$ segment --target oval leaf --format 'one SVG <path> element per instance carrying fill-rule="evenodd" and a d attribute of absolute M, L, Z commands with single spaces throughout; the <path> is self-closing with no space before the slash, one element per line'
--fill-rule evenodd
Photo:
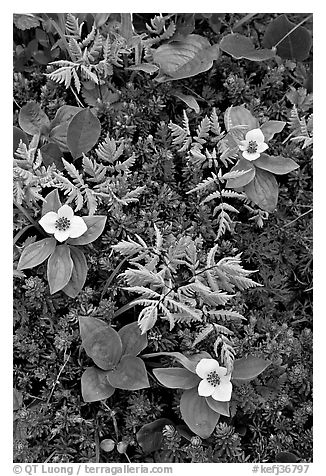
<path fill-rule="evenodd" d="M 121 329 L 120 329 L 118 333 L 120 337 L 122 344 L 122 355 L 130 354 L 131 355 L 137 356 L 141 351 L 147 347 L 148 343 L 146 334 L 141 334 L 141 332 L 137 322 L 136 322 L 126 325 Z"/>
<path fill-rule="evenodd" d="M 256 168 L 256 173 L 254 179 L 248 184 L 244 187 L 244 191 L 248 198 L 260 207 L 260 208 L 269 212 L 273 212 L 277 206 L 278 196 L 279 189 L 278 184 L 273 174 L 269 172 L 263 170 L 259 168 Z"/>
<path fill-rule="evenodd" d="M 226 187 L 231 188 L 238 188 L 248 184 L 254 179 L 256 171 L 254 165 L 249 161 L 241 157 L 235 166 L 231 168 L 230 173 L 235 172 L 239 172 L 244 171 L 245 173 L 237 177 L 233 178 L 229 178 L 227 182 Z"/>
<path fill-rule="evenodd" d="M 227 131 L 237 126 L 245 126 L 249 130 L 254 129 L 258 127 L 258 122 L 256 118 L 252 115 L 250 111 L 243 106 L 231 106 L 225 111 L 224 118 L 225 126 Z"/>
<path fill-rule="evenodd" d="M 53 120 L 50 125 L 49 138 L 50 141 L 58 145 L 60 149 L 64 152 L 69 152 L 67 145 L 67 133 L 69 124 L 72 119 L 78 112 L 83 111 L 83 108 L 68 105 L 64 105 L 59 108 Z"/>
<path fill-rule="evenodd" d="M 141 427 L 139 431 L 136 434 L 136 438 L 138 443 L 141 447 L 144 453 L 149 453 L 161 449 L 162 437 L 163 439 L 162 431 L 165 425 L 172 425 L 173 422 L 170 420 L 165 418 L 161 418 L 156 420 Z"/>
<path fill-rule="evenodd" d="M 294 160 L 280 156 L 270 156 L 266 154 L 261 154 L 261 156 L 253 162 L 255 166 L 259 168 L 270 172 L 279 175 L 283 175 L 288 173 L 300 167 Z"/>
<path fill-rule="evenodd" d="M 76 245 L 85 245 L 90 243 L 96 240 L 102 233 L 104 229 L 107 218 L 106 216 L 96 215 L 98 216 L 86 216 L 82 217 L 85 222 L 87 226 L 87 231 L 81 236 L 77 238 L 70 238 L 68 241 L 69 244 Z"/>
<path fill-rule="evenodd" d="M 33 243 L 29 245 L 23 250 L 22 254 L 18 263 L 17 269 L 20 270 L 32 268 L 40 264 L 46 260 L 54 251 L 56 246 L 56 241 L 53 237 L 51 238 L 46 238 L 37 242 Z"/>
<path fill-rule="evenodd" d="M 308 57 L 312 44 L 312 40 L 311 33 L 305 28 L 301 26 L 297 27 L 295 23 L 289 21 L 286 15 L 282 14 L 267 25 L 263 40 L 263 45 L 269 49 L 278 43 L 280 44 L 276 47 L 277 55 L 286 59 L 296 59 L 294 60 L 302 61 Z M 293 31 L 289 34 L 292 29 Z"/>
<path fill-rule="evenodd" d="M 162 384 L 166 387 L 171 388 L 190 389 L 198 385 L 201 380 L 197 375 L 184 368 L 170 367 L 172 368 L 162 368 L 154 369 L 153 373 L 158 380 Z"/>
<path fill-rule="evenodd" d="M 235 360 L 232 375 L 232 379 L 239 380 L 250 380 L 255 378 L 259 375 L 272 363 L 262 358 L 251 356 L 248 357 Z"/>
<path fill-rule="evenodd" d="M 28 147 L 29 143 L 28 138 L 24 131 L 15 126 L 13 126 L 13 153 L 15 153 L 22 139 L 23 144 L 24 142 Z"/>
<path fill-rule="evenodd" d="M 229 406 L 229 402 L 223 402 L 217 401 L 211 397 L 205 397 L 207 403 L 210 408 L 221 415 L 228 416 L 230 416 Z"/>
<path fill-rule="evenodd" d="M 115 390 L 108 382 L 106 376 L 107 372 L 101 370 L 94 367 L 88 367 L 84 372 L 81 378 L 81 389 L 83 398 L 85 402 L 93 402 L 101 400 L 108 398 L 113 395 Z"/>
<path fill-rule="evenodd" d="M 251 39 L 243 35 L 237 33 L 225 35 L 220 43 L 220 48 L 221 50 L 237 59 L 244 58 L 253 61 L 262 61 L 270 59 L 275 57 L 275 51 L 268 49 L 255 49 L 254 45 L 251 40 Z"/>
<path fill-rule="evenodd" d="M 149 383 L 145 366 L 143 361 L 139 357 L 124 355 L 121 360 L 117 368 L 108 373 L 108 380 L 110 384 L 116 388 L 127 390 L 137 390 L 149 387 Z"/>
<path fill-rule="evenodd" d="M 192 109 L 198 114 L 199 114 L 200 110 L 198 103 L 194 97 L 195 96 L 189 95 L 185 95 L 179 92 L 173 92 L 172 95 L 183 101 L 188 107 Z"/>
<path fill-rule="evenodd" d="M 47 277 L 50 289 L 50 294 L 57 292 L 66 286 L 70 279 L 72 272 L 73 267 L 73 263 L 70 254 L 70 248 L 65 244 L 57 246 L 51 255 L 48 261 L 47 270 Z"/>
<path fill-rule="evenodd" d="M 200 397 L 198 394 L 197 388 L 192 388 L 194 389 L 185 390 L 181 397 L 180 404 L 180 409 L 183 420 L 193 432 L 202 438 L 208 438 L 214 430 L 220 417 L 220 415 L 210 408 L 207 403 L 205 397 Z"/>
<path fill-rule="evenodd" d="M 48 117 L 45 112 L 41 109 L 40 105 L 34 101 L 31 101 L 24 105 L 20 110 L 18 119 L 20 127 L 28 134 L 32 135 L 39 134 L 42 130 L 46 129 L 50 126 L 50 122 Z"/>
<path fill-rule="evenodd" d="M 69 124 L 67 134 L 67 146 L 74 159 L 79 158 L 83 153 L 87 153 L 97 142 L 99 138 L 101 130 L 100 122 L 89 109 L 84 109 L 75 115 Z"/>
<path fill-rule="evenodd" d="M 71 258 L 73 262 L 73 268 L 70 280 L 67 285 L 63 288 L 63 292 L 71 298 L 75 298 L 79 293 L 82 289 L 85 283 L 87 275 L 88 270 L 87 263 L 84 253 L 79 249 L 75 247 L 71 246 L 70 249 Z"/>
<path fill-rule="evenodd" d="M 103 370 L 110 370 L 116 366 L 120 359 L 122 354 L 122 345 L 121 340 L 117 332 L 110 326 L 109 326 L 104 322 L 96 318 L 84 317 L 80 317 L 79 321 L 82 340 L 82 344 L 88 356 L 93 359 L 94 363 Z"/>
<path fill-rule="evenodd" d="M 176 359 L 187 369 L 194 373 L 195 373 L 196 366 L 199 361 L 203 358 L 211 358 L 211 357 L 207 352 L 203 351 L 197 354 L 193 354 L 195 355 L 189 357 L 189 358 L 182 354 L 178 352 L 160 352 L 142 355 L 142 358 L 147 358 L 160 356 L 162 355 L 172 357 Z"/>
<path fill-rule="evenodd" d="M 42 209 L 42 216 L 51 211 L 57 212 L 58 210 L 62 205 L 61 200 L 60 202 L 59 194 L 57 189 L 56 189 L 51 192 L 45 197 L 45 202 L 43 202 Z"/>
<path fill-rule="evenodd" d="M 282 131 L 286 124 L 286 122 L 273 120 L 274 121 L 268 121 L 263 124 L 260 128 L 263 133 L 266 142 L 272 139 L 275 133 L 279 133 Z"/>
<path fill-rule="evenodd" d="M 42 161 L 45 166 L 49 166 L 53 164 L 55 164 L 58 170 L 63 170 L 63 163 L 61 159 L 62 157 L 62 152 L 57 144 L 53 143 L 49 143 L 44 145 L 40 148 L 40 150 L 42 157 Z"/>
<path fill-rule="evenodd" d="M 160 68 L 156 65 L 149 63 L 143 63 L 141 64 L 140 64 L 128 67 L 127 70 L 140 71 L 146 72 L 147 73 L 152 74 L 158 71 L 159 69 Z"/>

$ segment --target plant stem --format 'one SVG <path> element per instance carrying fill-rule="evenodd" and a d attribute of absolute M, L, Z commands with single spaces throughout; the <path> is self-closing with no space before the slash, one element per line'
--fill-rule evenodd
<path fill-rule="evenodd" d="M 304 23 L 312 17 L 313 15 L 311 14 L 303 20 L 297 25 L 296 25 L 280 40 L 274 45 L 274 49 L 275 48 L 282 42 L 291 34 Z"/>

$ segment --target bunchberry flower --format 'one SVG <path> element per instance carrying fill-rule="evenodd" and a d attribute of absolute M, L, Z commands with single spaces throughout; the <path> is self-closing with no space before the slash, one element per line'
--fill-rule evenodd
<path fill-rule="evenodd" d="M 57 213 L 52 211 L 49 212 L 44 215 L 39 222 L 45 231 L 50 234 L 54 234 L 54 236 L 58 241 L 62 242 L 69 238 L 76 238 L 84 234 L 87 230 L 87 226 L 85 222 L 81 217 L 75 216 L 73 211 L 71 207 L 67 205 L 64 205 L 59 208 Z"/>
<path fill-rule="evenodd" d="M 227 374 L 227 369 L 219 365 L 217 361 L 213 359 L 207 359 L 205 358 L 200 360 L 196 367 L 196 372 L 199 377 L 203 379 L 198 386 L 198 395 L 206 397 L 211 396 L 215 400 L 223 402 L 230 401 L 232 392 L 232 383 L 230 382 L 231 374 Z"/>
<path fill-rule="evenodd" d="M 251 161 L 255 160 L 259 158 L 261 153 L 265 151 L 269 146 L 264 142 L 265 138 L 260 128 L 250 130 L 246 133 L 245 140 L 239 141 L 239 148 L 242 152 L 243 157 L 247 160 Z"/>

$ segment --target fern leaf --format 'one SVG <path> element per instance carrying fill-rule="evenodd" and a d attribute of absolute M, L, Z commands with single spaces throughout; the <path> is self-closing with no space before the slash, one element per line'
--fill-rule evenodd
<path fill-rule="evenodd" d="M 224 321 L 237 321 L 246 320 L 246 318 L 239 313 L 235 311 L 227 310 L 209 310 L 208 313 L 210 317 L 216 319 Z"/>
<path fill-rule="evenodd" d="M 121 255 L 129 257 L 139 252 L 144 250 L 144 246 L 141 244 L 134 241 L 130 238 L 128 236 L 128 241 L 124 240 L 117 244 L 112 246 L 113 249 L 121 254 Z"/>
<path fill-rule="evenodd" d="M 71 74 L 72 67 L 66 66 L 68 67 L 64 66 L 51 73 L 46 74 L 47 77 L 51 80 L 60 84 L 60 83 L 64 83 L 66 88 L 66 89 L 70 87 L 71 83 L 72 72 Z"/>
<path fill-rule="evenodd" d="M 207 338 L 210 333 L 214 330 L 214 328 L 213 324 L 208 324 L 198 333 L 194 341 L 193 340 L 193 345 L 194 347 Z"/>
<path fill-rule="evenodd" d="M 95 23 L 94 23 L 90 32 L 82 42 L 82 46 L 85 47 L 89 46 L 94 40 L 95 39 L 96 31 Z"/>
<path fill-rule="evenodd" d="M 65 28 L 67 35 L 76 39 L 79 39 L 81 30 L 79 24 L 78 20 L 75 16 L 68 12 L 66 20 L 65 27 Z"/>
<path fill-rule="evenodd" d="M 217 181 L 217 176 L 213 173 L 212 172 L 212 177 L 209 177 L 201 182 L 194 188 L 189 191 L 185 192 L 188 194 L 198 191 L 203 191 L 208 189 L 211 187 L 216 185 Z"/>
<path fill-rule="evenodd" d="M 135 286 L 139 285 L 144 286 L 150 285 L 163 286 L 164 282 L 161 276 L 158 274 L 150 271 L 144 267 L 141 267 L 141 269 L 129 269 L 124 272 L 123 276 L 126 280 L 129 286 Z"/>
<path fill-rule="evenodd" d="M 209 134 L 210 128 L 210 121 L 209 119 L 206 115 L 202 120 L 200 124 L 197 129 L 197 136 L 194 137 L 195 145 L 196 148 L 197 146 L 200 150 L 201 149 L 207 138 Z M 194 144 L 191 145 L 194 146 Z M 189 126 L 188 129 L 189 131 Z"/>
<path fill-rule="evenodd" d="M 141 311 L 138 317 L 138 324 L 141 330 L 142 335 L 143 334 L 149 330 L 155 325 L 157 318 L 157 306 L 148 306 Z"/>

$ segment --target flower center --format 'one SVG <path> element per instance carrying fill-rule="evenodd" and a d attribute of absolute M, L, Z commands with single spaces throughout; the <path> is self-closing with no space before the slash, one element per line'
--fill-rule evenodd
<path fill-rule="evenodd" d="M 67 230 L 70 226 L 70 220 L 65 217 L 61 217 L 57 219 L 55 223 L 55 228 L 56 228 L 61 231 L 63 231 Z"/>
<path fill-rule="evenodd" d="M 248 154 L 249 153 L 255 153 L 257 150 L 258 146 L 256 142 L 257 141 L 250 140 L 247 149 Z"/>
<path fill-rule="evenodd" d="M 210 385 L 214 386 L 215 387 L 220 384 L 220 378 L 217 373 L 216 371 L 212 371 L 207 375 L 206 379 Z"/>

